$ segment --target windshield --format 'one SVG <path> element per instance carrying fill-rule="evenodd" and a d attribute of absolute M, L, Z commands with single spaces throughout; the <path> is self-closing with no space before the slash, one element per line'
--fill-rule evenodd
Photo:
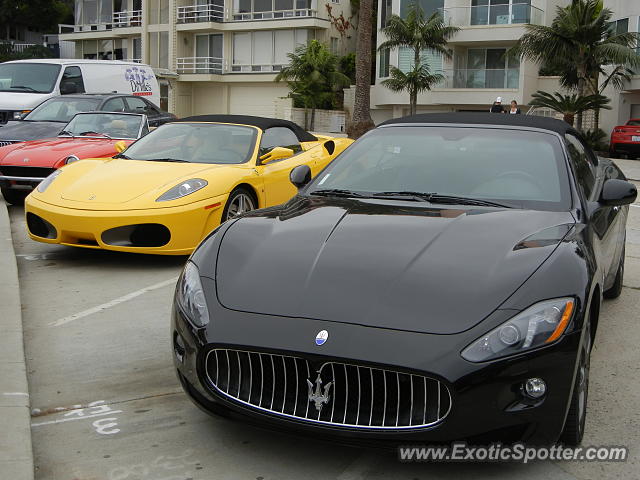
<path fill-rule="evenodd" d="M 626 125 L 631 126 L 640 126 L 640 120 L 629 120 Z"/>
<path fill-rule="evenodd" d="M 67 136 L 108 137 L 115 139 L 136 139 L 140 134 L 143 123 L 144 115 L 113 113 L 97 113 L 81 113 L 76 115 L 64 128 L 60 135 Z"/>
<path fill-rule="evenodd" d="M 33 121 L 41 121 L 68 122 L 78 113 L 82 112 L 93 111 L 97 109 L 99 104 L 99 99 L 82 98 L 54 97 L 42 103 L 26 116 L 24 120 Z"/>
<path fill-rule="evenodd" d="M 34 93 L 48 93 L 52 92 L 55 86 L 61 66 L 53 64 L 25 63 L 6 63 L 0 65 L 0 91 L 7 92 Z"/>
<path fill-rule="evenodd" d="M 319 190 L 343 190 L 357 192 L 365 195 L 386 192 L 418 192 L 486 200 L 514 207 L 555 210 L 565 210 L 570 206 L 568 179 L 560 140 L 552 134 L 527 131 L 490 128 L 436 127 L 394 127 L 377 129 L 354 144 L 333 162 L 312 182 L 306 191 L 311 194 Z"/>
<path fill-rule="evenodd" d="M 131 146 L 125 153 L 127 157 L 137 160 L 178 161 L 196 163 L 229 164 L 239 164 L 248 161 L 253 153 L 257 132 L 255 128 L 233 125 L 209 123 L 172 123 L 161 126 Z"/>

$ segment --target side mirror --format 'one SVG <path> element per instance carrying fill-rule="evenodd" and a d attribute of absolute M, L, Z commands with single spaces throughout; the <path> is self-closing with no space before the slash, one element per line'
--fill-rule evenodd
<path fill-rule="evenodd" d="M 288 158 L 294 155 L 294 151 L 291 149 L 283 147 L 274 147 L 273 149 L 266 153 L 260 156 L 259 159 L 261 164 L 265 164 L 276 160 Z"/>
<path fill-rule="evenodd" d="M 77 91 L 76 84 L 72 82 L 64 82 L 60 84 L 60 91 L 61 95 L 72 94 L 77 93 Z"/>
<path fill-rule="evenodd" d="M 119 153 L 122 153 L 127 147 L 126 143 L 124 141 L 120 140 L 121 141 L 117 141 L 114 145 L 115 150 Z"/>
<path fill-rule="evenodd" d="M 290 175 L 290 180 L 293 185 L 300 189 L 308 184 L 311 180 L 311 170 L 309 166 L 304 164 L 298 166 L 291 170 Z"/>
<path fill-rule="evenodd" d="M 617 179 L 609 179 L 604 183 L 599 203 L 606 206 L 616 206 L 627 205 L 633 203 L 637 196 L 637 189 L 635 185 L 628 181 Z"/>

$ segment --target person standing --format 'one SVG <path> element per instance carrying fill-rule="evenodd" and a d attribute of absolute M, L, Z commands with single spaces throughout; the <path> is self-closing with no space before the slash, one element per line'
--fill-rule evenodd
<path fill-rule="evenodd" d="M 510 108 L 508 112 L 510 114 L 521 114 L 521 111 L 516 101 L 512 99 Z"/>
<path fill-rule="evenodd" d="M 501 103 L 502 99 L 501 97 L 497 97 L 496 100 L 491 107 L 490 110 L 491 113 L 505 113 Z"/>

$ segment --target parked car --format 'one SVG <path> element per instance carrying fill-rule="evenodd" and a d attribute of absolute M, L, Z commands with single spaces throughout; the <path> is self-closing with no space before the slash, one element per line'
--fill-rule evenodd
<path fill-rule="evenodd" d="M 146 116 L 142 114 L 95 112 L 83 112 L 75 115 L 56 138 L 52 138 L 18 143 L 0 148 L 0 189 L 6 201 L 14 204 L 22 202 L 27 194 L 48 176 L 61 167 L 79 160 L 90 158 L 109 158 L 121 151 L 138 138 L 149 132 Z"/>
<path fill-rule="evenodd" d="M 248 211 L 285 202 L 296 193 L 288 178 L 289 171 L 296 166 L 306 164 L 312 172 L 317 172 L 353 141 L 343 138 L 315 137 L 291 122 L 260 117 L 229 115 L 209 115 L 192 117 L 164 125 L 153 131 L 112 160 L 95 159 L 77 162 L 51 174 L 26 200 L 26 217 L 30 238 L 41 242 L 142 253 L 185 255 L 191 252 L 205 236 L 222 222 Z"/>
<path fill-rule="evenodd" d="M 150 66 L 133 62 L 117 61 L 70 59 L 31 59 L 5 62 L 0 65 L 0 124 L 19 118 L 47 99 L 59 95 L 108 92 L 128 94 L 148 98 L 157 108 L 160 104 L 160 93 L 157 80 Z"/>
<path fill-rule="evenodd" d="M 630 159 L 636 159 L 640 154 L 640 119 L 631 119 L 624 125 L 614 127 L 611 135 L 610 146 L 610 152 L 611 156 L 616 157 L 622 154 L 627 156 Z"/>
<path fill-rule="evenodd" d="M 579 444 L 584 434 L 591 350 L 599 323 L 601 297 L 618 297 L 622 288 L 627 205 L 636 199 L 636 189 L 611 160 L 597 158 L 573 128 L 561 121 L 540 117 L 461 113 L 417 115 L 388 121 L 359 139 L 312 180 L 307 165 L 296 166 L 289 176 L 300 191 L 286 204 L 246 214 L 222 224 L 201 243 L 185 266 L 175 292 L 171 330 L 174 364 L 185 392 L 204 410 L 256 424 L 346 440 L 412 444 L 488 441 Z"/>
<path fill-rule="evenodd" d="M 112 94 L 86 94 L 57 96 L 46 100 L 21 119 L 9 122 L 0 129 L 0 146 L 3 146 L 24 141 L 55 137 L 73 117 L 76 113 L 88 111 L 96 111 L 140 113 L 147 116 L 150 127 L 155 127 L 168 122 L 176 120 L 176 116 L 170 113 L 162 111 L 145 98 L 130 95 Z"/>

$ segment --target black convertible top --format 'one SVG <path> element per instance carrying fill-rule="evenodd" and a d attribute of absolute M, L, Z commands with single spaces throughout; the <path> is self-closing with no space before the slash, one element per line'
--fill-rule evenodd
<path fill-rule="evenodd" d="M 579 135 L 577 131 L 570 125 L 564 121 L 545 117 L 529 115 L 517 115 L 476 112 L 455 112 L 451 113 L 434 113 L 420 114 L 387 120 L 378 126 L 397 124 L 418 123 L 448 123 L 467 124 L 490 125 L 501 125 L 530 127 L 548 130 L 562 134 L 570 132 L 575 135 Z"/>
<path fill-rule="evenodd" d="M 187 117 L 179 120 L 179 122 L 212 122 L 238 124 L 255 126 L 263 130 L 274 127 L 282 127 L 287 128 L 293 131 L 300 142 L 306 142 L 317 141 L 317 138 L 303 129 L 295 123 L 290 121 L 265 117 L 241 115 L 234 115 L 220 114 L 218 115 L 204 115 Z"/>

